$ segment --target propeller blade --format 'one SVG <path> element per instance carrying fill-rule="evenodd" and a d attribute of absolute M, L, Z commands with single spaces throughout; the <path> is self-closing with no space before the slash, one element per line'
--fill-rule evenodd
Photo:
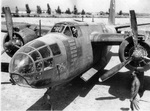
<path fill-rule="evenodd" d="M 130 22 L 131 24 L 130 28 L 131 26 L 133 36 L 132 36 L 135 49 L 136 49 L 136 48 L 138 44 L 138 33 L 137 24 L 136 15 L 134 10 L 130 10 Z"/>
<path fill-rule="evenodd" d="M 130 62 L 132 61 L 132 57 L 129 58 L 129 59 L 115 66 L 104 74 L 99 78 L 99 82 L 102 82 L 108 79 L 116 74 L 121 68 L 125 66 Z"/>
<path fill-rule="evenodd" d="M 41 20 L 39 20 L 39 37 L 41 37 Z"/>
<path fill-rule="evenodd" d="M 150 58 L 146 56 L 143 56 L 142 58 L 147 60 L 150 61 Z"/>
<path fill-rule="evenodd" d="M 13 84 L 10 82 L 1 82 L 1 84 Z"/>
<path fill-rule="evenodd" d="M 9 7 L 5 7 L 4 10 L 5 10 L 5 14 L 6 24 L 7 29 L 10 40 L 12 40 L 13 34 L 13 23 L 10 9 Z"/>
<path fill-rule="evenodd" d="M 5 49 L 1 51 L 1 56 L 5 51 Z"/>

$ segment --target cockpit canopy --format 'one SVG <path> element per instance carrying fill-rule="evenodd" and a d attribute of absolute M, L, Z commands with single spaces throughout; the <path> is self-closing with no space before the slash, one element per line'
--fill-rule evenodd
<path fill-rule="evenodd" d="M 51 31 L 52 32 L 56 32 L 61 33 L 65 27 L 65 25 L 61 23 L 56 23 L 58 24 L 55 24 Z"/>
<path fill-rule="evenodd" d="M 73 37 L 77 38 L 77 37 L 81 36 L 81 30 L 79 26 L 78 25 L 71 22 L 61 22 L 63 23 L 59 23 L 55 24 L 51 31 L 51 33 L 61 33 L 69 37 Z"/>

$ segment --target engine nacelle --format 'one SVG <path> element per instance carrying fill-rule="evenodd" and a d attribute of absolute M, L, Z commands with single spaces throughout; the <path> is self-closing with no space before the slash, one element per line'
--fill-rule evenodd
<path fill-rule="evenodd" d="M 128 37 L 120 44 L 119 51 L 119 57 L 121 62 L 127 61 L 126 60 L 130 57 L 131 57 L 134 51 L 134 46 L 133 41 L 131 36 L 129 37 Z M 133 59 L 127 66 L 126 64 L 126 68 L 132 71 L 135 70 L 142 71 L 146 71 L 150 69 L 150 62 L 142 58 L 136 58 L 138 59 Z M 138 48 L 139 52 L 143 52 L 141 53 L 143 54 L 150 58 L 150 39 L 146 39 L 148 40 L 138 40 Z"/>
<path fill-rule="evenodd" d="M 13 41 L 12 39 L 13 43 L 19 44 L 17 45 L 20 47 L 32 40 L 36 39 L 37 38 L 37 34 L 32 29 L 28 28 L 24 28 L 20 30 L 17 31 L 19 32 L 15 31 L 13 34 L 13 39 L 12 37 Z M 11 58 L 19 48 L 15 47 L 12 48 L 8 49 L 7 48 L 6 52 Z M 6 34 L 3 40 L 3 46 L 5 50 L 6 48 L 5 43 L 9 41 L 10 39 L 8 34 Z"/>

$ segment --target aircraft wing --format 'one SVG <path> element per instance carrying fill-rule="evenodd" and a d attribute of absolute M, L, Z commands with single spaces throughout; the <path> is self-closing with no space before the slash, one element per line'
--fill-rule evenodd
<path fill-rule="evenodd" d="M 40 30 L 39 25 L 35 24 L 31 24 L 23 22 L 13 22 L 13 26 L 14 30 L 20 30 L 24 28 L 30 28 L 37 31 Z M 52 26 L 50 26 L 42 25 L 41 28 L 41 35 L 43 35 L 47 33 L 51 30 Z M 6 22 L 1 22 L 1 32 L 3 32 L 7 33 L 7 31 Z"/>
<path fill-rule="evenodd" d="M 21 22 L 20 23 L 18 22 L 15 23 L 14 21 L 14 27 L 19 27 L 23 28 L 24 26 L 24 28 L 29 26 L 29 24 Z M 1 32 L 7 32 L 6 22 L 1 22 Z"/>
<path fill-rule="evenodd" d="M 112 34 L 114 33 L 110 34 L 111 33 L 108 34 L 94 33 L 92 34 L 91 34 L 90 38 L 92 43 L 104 43 L 108 45 L 120 45 L 123 40 L 125 39 L 126 35 L 124 34 Z"/>
<path fill-rule="evenodd" d="M 115 29 L 117 30 L 117 33 L 119 29 L 128 28 L 130 27 L 130 24 L 126 24 L 124 25 L 115 25 Z M 143 23 L 141 24 L 137 24 L 137 26 L 141 26 L 150 25 L 150 23 Z"/>
<path fill-rule="evenodd" d="M 113 34 L 109 33 L 107 34 L 105 33 L 101 34 L 103 33 L 96 32 L 92 33 L 90 37 L 91 41 L 91 42 L 96 43 L 104 43 L 110 45 L 120 45 L 120 44 L 125 38 L 126 37 L 131 33 L 131 29 L 130 26 L 131 28 L 130 24 L 126 24 L 124 25 L 116 25 L 114 26 L 117 32 L 116 34 L 112 33 Z M 148 30 L 150 30 L 150 23 L 143 23 L 141 24 L 137 24 L 139 30 L 138 31 L 138 35 L 145 35 L 145 33 L 150 33 Z M 126 33 L 121 34 L 122 31 Z"/>
<path fill-rule="evenodd" d="M 120 45 L 125 38 L 130 35 L 131 31 L 132 30 L 128 29 L 126 30 L 122 30 L 126 33 L 123 34 L 119 33 L 113 34 L 115 33 L 110 34 L 112 33 L 103 34 L 99 33 L 95 33 L 91 34 L 90 39 L 92 43 L 104 43 L 108 45 Z M 141 37 L 146 34 L 150 34 L 150 31 L 139 30 L 138 32 L 139 38 L 141 35 Z"/>

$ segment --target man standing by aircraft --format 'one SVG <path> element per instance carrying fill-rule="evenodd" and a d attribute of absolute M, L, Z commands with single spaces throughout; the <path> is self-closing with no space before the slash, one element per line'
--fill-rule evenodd
<path fill-rule="evenodd" d="M 131 96 L 130 103 L 131 101 L 130 107 L 132 111 L 136 110 L 139 111 L 140 110 L 139 103 L 140 98 L 141 94 L 139 93 L 143 92 L 143 84 L 144 80 L 143 82 L 144 72 L 133 71 L 132 75 L 133 77 L 133 79 L 131 87 Z"/>

